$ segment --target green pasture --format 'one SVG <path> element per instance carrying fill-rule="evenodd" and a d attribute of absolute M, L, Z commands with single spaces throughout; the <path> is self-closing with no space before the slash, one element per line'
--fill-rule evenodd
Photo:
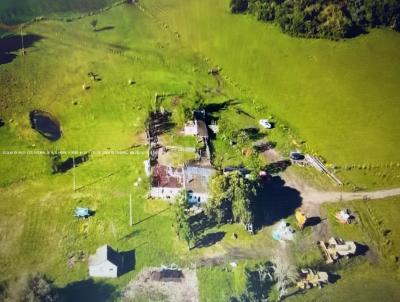
<path fill-rule="evenodd" d="M 188 93 L 214 84 L 203 63 L 174 43 L 133 6 L 123 6 L 97 16 L 98 28 L 110 27 L 103 31 L 94 32 L 90 26 L 91 17 L 72 22 L 44 21 L 26 28 L 26 34 L 39 35 L 41 39 L 11 62 L 0 66 L 0 83 L 1 115 L 6 125 L 0 129 L 1 168 L 0 181 L 0 238 L 1 280 L 32 271 L 44 272 L 60 286 L 71 284 L 66 288 L 71 290 L 87 283 L 87 261 L 79 262 L 71 269 L 66 268 L 69 257 L 82 252 L 87 256 L 100 246 L 107 243 L 122 251 L 136 249 L 136 266 L 134 271 L 116 280 L 106 282 L 106 288 L 125 285 L 142 267 L 185 262 L 187 247 L 175 237 L 172 215 L 167 203 L 147 199 L 148 186 L 142 163 L 148 157 L 144 131 L 144 122 L 150 108 L 154 106 L 155 92 Z M 49 155 L 28 154 L 42 151 L 62 151 L 64 160 L 78 152 L 91 151 L 90 160 L 75 169 L 77 191 L 73 192 L 73 173 L 51 174 L 51 159 Z M 60 122 L 63 136 L 56 142 L 49 142 L 30 127 L 29 112 L 35 108 L 51 112 Z M 86 220 L 78 220 L 73 217 L 74 206 L 88 206 L 96 211 L 95 216 Z M 129 196 L 132 192 L 134 227 L 129 227 Z M 101 81 L 92 81 L 88 76 L 89 71 L 97 74 Z M 145 179 L 136 191 L 133 184 L 138 177 Z M 92 291 L 100 290 L 102 283 L 95 281 Z M 23 154 L 9 154 L 4 151 L 19 151 Z M 82 90 L 83 83 L 91 88 Z M 129 80 L 134 80 L 137 84 L 129 84 Z"/>
<path fill-rule="evenodd" d="M 172 32 L 179 32 L 181 40 L 186 46 L 204 57 L 211 64 L 220 66 L 224 77 L 239 87 L 251 100 L 245 105 L 246 109 L 253 108 L 257 118 L 274 113 L 282 124 L 289 125 L 293 132 L 306 142 L 301 148 L 313 153 L 319 154 L 329 162 L 341 167 L 368 164 L 379 166 L 400 163 L 398 148 L 400 142 L 398 117 L 400 113 L 398 88 L 400 84 L 400 57 L 397 50 L 400 45 L 400 35 L 390 30 L 373 30 L 368 34 L 349 40 L 336 42 L 316 39 L 312 40 L 289 37 L 272 25 L 259 22 L 252 16 L 234 15 L 230 14 L 228 8 L 228 0 L 211 1 L 145 0 L 140 3 L 163 24 L 167 25 Z M 353 182 L 361 181 L 363 186 L 393 186 L 398 183 L 399 168 L 395 166 L 388 175 L 389 181 L 373 172 L 363 175 L 357 171 L 343 175 Z"/>
<path fill-rule="evenodd" d="M 328 204 L 324 206 L 333 231 L 336 235 L 340 236 L 347 240 L 353 240 L 368 245 L 375 254 L 379 255 L 383 263 L 397 269 L 399 268 L 400 250 L 400 228 L 398 222 L 398 215 L 400 207 L 400 197 L 394 197 L 385 199 L 373 201 L 355 201 L 342 203 Z M 340 225 L 334 218 L 334 214 L 341 209 L 347 207 L 355 213 L 356 217 L 355 223 L 350 225 Z"/>
<path fill-rule="evenodd" d="M 173 214 L 165 202 L 147 199 L 148 185 L 143 162 L 148 157 L 144 129 L 144 123 L 149 110 L 155 107 L 155 93 L 180 96 L 179 106 L 169 104 L 171 98 L 163 101 L 162 106 L 173 111 L 175 126 L 165 137 L 166 141 L 185 147 L 196 146 L 196 141 L 191 137 L 182 137 L 179 133 L 183 125 L 181 106 L 193 106 L 196 93 L 200 91 L 209 103 L 219 102 L 231 94 L 237 95 L 236 89 L 228 86 L 221 92 L 214 91 L 217 82 L 207 73 L 207 65 L 170 36 L 170 32 L 164 32 L 146 16 L 133 6 L 120 6 L 96 16 L 69 22 L 49 20 L 35 23 L 24 29 L 24 33 L 41 37 L 22 55 L 19 51 L 14 61 L 0 66 L 0 109 L 5 125 L 0 128 L 0 243 L 0 281 L 28 272 L 40 271 L 54 279 L 57 286 L 63 287 L 72 300 L 77 301 L 75 295 L 83 287 L 88 288 L 88 295 L 80 299 L 96 299 L 95 292 L 104 292 L 103 300 L 110 298 L 116 288 L 120 289 L 145 266 L 175 263 L 186 266 L 204 256 L 212 256 L 227 249 L 259 246 L 265 251 L 272 240 L 263 233 L 253 237 L 246 233 L 241 225 L 228 225 L 221 228 L 227 235 L 214 246 L 188 251 L 186 244 L 177 239 L 173 226 Z M 86 257 L 103 244 L 109 244 L 122 251 L 136 250 L 136 269 L 115 281 L 88 280 Z M 61 124 L 62 138 L 55 142 L 49 142 L 30 127 L 29 112 L 34 109 L 49 111 Z M 39 154 L 48 151 L 63 151 L 62 160 L 90 151 L 90 160 L 75 168 L 76 191 L 73 191 L 73 171 L 52 175 L 52 160 L 49 154 Z M 77 220 L 72 216 L 75 206 L 87 206 L 96 211 L 95 216 L 85 220 Z M 68 259 L 83 252 L 84 258 L 71 268 L 67 267 Z M 132 192 L 134 227 L 129 227 L 129 196 Z M 98 29 L 107 28 L 96 33 L 89 24 L 95 17 L 98 21 Z M 89 71 L 95 73 L 100 80 L 94 82 L 88 75 Z M 137 190 L 133 184 L 139 177 L 144 180 Z M 240 235 L 239 241 L 231 239 L 234 232 Z"/>
<path fill-rule="evenodd" d="M 119 1 L 115 0 L 71 0 L 73 1 L 49 0 L 5 0 L 0 2 L 0 23 L 12 24 L 29 21 L 34 18 L 38 17 L 57 16 L 57 17 L 64 16 L 78 15 L 88 13 L 108 6 Z"/>
<path fill-rule="evenodd" d="M 143 4 L 148 10 L 144 13 L 134 6 L 123 5 L 101 13 L 70 22 L 46 20 L 24 27 L 24 34 L 36 35 L 39 40 L 9 63 L 0 65 L 0 117 L 6 122 L 0 131 L 0 281 L 26 272 L 43 271 L 66 291 L 72 301 L 78 301 L 75 295 L 83 285 L 90 289 L 82 300 L 96 299 L 96 293 L 105 293 L 100 299 L 113 300 L 114 288 L 120 289 L 144 267 L 175 263 L 186 266 L 202 258 L 227 253 L 227 259 L 245 258 L 264 259 L 274 245 L 269 227 L 254 236 L 247 234 L 239 224 L 212 228 L 208 232 L 225 232 L 224 239 L 212 246 L 188 251 L 187 246 L 175 236 L 172 211 L 164 201 L 147 200 L 148 184 L 143 167 L 147 154 L 144 126 L 148 111 L 155 106 L 155 93 L 169 95 L 160 105 L 173 111 L 174 127 L 164 138 L 169 143 L 184 147 L 196 146 L 195 139 L 179 135 L 184 120 L 182 107 L 192 107 L 200 91 L 208 105 L 238 98 L 239 104 L 215 115 L 236 127 L 253 126 L 259 118 L 274 114 L 278 127 L 266 133 L 266 138 L 277 142 L 280 149 L 287 152 L 300 142 L 302 148 L 320 153 L 331 163 L 350 167 L 339 171 L 354 184 L 369 187 L 396 186 L 399 157 L 396 151 L 399 140 L 396 119 L 399 113 L 397 88 L 399 80 L 400 59 L 395 51 L 400 39 L 394 32 L 378 30 L 354 40 L 339 42 L 295 39 L 283 35 L 274 27 L 260 23 L 247 16 L 233 16 L 228 13 L 226 1 L 163 1 L 143 0 Z M 352 227 L 357 240 L 376 246 L 383 243 L 382 257 L 399 257 L 396 224 L 396 198 L 381 208 L 378 202 L 356 207 L 362 221 Z M 106 243 L 122 251 L 135 249 L 136 269 L 116 280 L 93 282 L 87 279 L 87 261 L 80 261 L 68 269 L 68 259 L 83 252 L 85 257 Z M 232 295 L 239 295 L 245 288 L 244 265 L 240 264 L 236 271 L 203 267 L 198 272 L 202 301 L 218 301 Z M 26 12 L 17 10 L 19 2 L 4 1 L 0 6 L 1 16 L 35 16 L 39 12 L 81 12 L 99 8 L 112 2 L 72 2 L 43 2 L 43 7 L 27 1 Z M 380 269 L 375 272 L 366 265 L 343 273 L 343 278 L 329 288 L 350 291 L 351 284 L 345 281 L 353 277 L 360 292 L 369 281 L 381 289 L 387 284 L 387 294 L 399 294 L 392 279 L 383 280 Z M 32 129 L 29 123 L 29 112 L 34 109 L 49 111 L 61 122 L 62 136 L 58 142 L 49 142 Z M 64 151 L 63 160 L 80 152 L 91 151 L 90 160 L 74 169 L 77 190 L 73 192 L 73 171 L 52 175 L 50 155 L 26 154 L 43 151 Z M 241 158 L 240 152 L 221 139 L 213 142 L 217 154 L 225 164 L 251 164 Z M 86 221 L 73 218 L 75 206 L 89 206 L 97 213 Z M 224 82 L 219 84 L 207 72 L 212 65 L 221 65 Z M 132 193 L 134 226 L 129 226 L 129 193 Z M 362 217 L 374 214 L 379 229 Z M 248 112 L 254 119 L 237 114 L 236 107 Z M 89 26 L 92 19 L 98 19 L 97 32 Z M 316 299 L 318 291 L 312 291 L 303 298 Z M 298 263 L 311 263 L 313 259 L 298 257 Z M 296 169 L 312 180 L 313 172 Z M 138 188 L 132 186 L 139 176 L 144 180 Z M 87 75 L 95 72 L 100 80 L 94 81 Z M 379 181 L 380 173 L 386 173 L 384 184 Z M 332 222 L 332 227 L 339 235 L 342 230 Z M 378 167 L 358 168 L 364 164 L 370 164 Z M 22 151 L 19 155 L 4 151 Z M 233 239 L 233 233 L 239 234 L 239 239 Z M 220 296 L 212 294 L 220 289 Z"/>

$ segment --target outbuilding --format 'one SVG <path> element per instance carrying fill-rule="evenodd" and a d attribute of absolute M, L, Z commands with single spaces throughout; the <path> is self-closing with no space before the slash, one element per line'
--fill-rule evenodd
<path fill-rule="evenodd" d="M 114 278 L 118 277 L 121 270 L 122 261 L 121 260 L 121 255 L 116 251 L 106 244 L 97 249 L 95 254 L 89 256 L 89 275 L 92 277 L 99 277 Z"/>

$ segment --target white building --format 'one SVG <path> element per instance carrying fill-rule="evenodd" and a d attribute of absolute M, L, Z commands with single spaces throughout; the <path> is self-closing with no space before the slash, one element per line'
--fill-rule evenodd
<path fill-rule="evenodd" d="M 114 250 L 108 245 L 104 245 L 97 249 L 95 254 L 89 256 L 89 275 L 92 277 L 99 277 L 114 278 L 118 277 L 119 273 L 121 269 L 121 257 L 118 252 Z"/>

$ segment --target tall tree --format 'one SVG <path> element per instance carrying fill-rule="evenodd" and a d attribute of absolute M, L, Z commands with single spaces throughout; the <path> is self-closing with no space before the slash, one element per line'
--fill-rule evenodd
<path fill-rule="evenodd" d="M 231 173 L 216 175 L 211 182 L 211 197 L 207 204 L 206 211 L 208 215 L 216 216 L 218 222 L 220 223 L 230 216 L 236 221 L 245 224 L 245 225 L 252 222 L 253 216 L 251 208 L 251 199 L 254 197 L 255 193 L 254 187 L 251 182 L 245 179 L 240 172 L 236 171 Z"/>
<path fill-rule="evenodd" d="M 287 294 L 290 287 L 295 283 L 298 278 L 298 274 L 295 266 L 291 262 L 290 256 L 286 252 L 285 248 L 279 248 L 274 251 L 272 259 L 273 267 L 273 276 L 279 295 L 278 300 L 281 301 Z"/>
<path fill-rule="evenodd" d="M 188 196 L 187 191 L 183 190 L 176 199 L 174 207 L 176 232 L 179 238 L 187 242 L 189 249 L 191 249 L 197 238 L 195 233 L 192 229 L 189 220 L 190 216 L 188 213 L 188 206 L 189 208 L 188 200 Z"/>

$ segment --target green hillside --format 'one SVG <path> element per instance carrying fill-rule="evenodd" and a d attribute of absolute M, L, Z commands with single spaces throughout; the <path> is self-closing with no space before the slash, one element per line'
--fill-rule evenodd
<path fill-rule="evenodd" d="M 44 16 L 62 15 L 79 14 L 85 13 L 105 7 L 117 1 L 115 0 L 70 0 L 66 1 L 60 0 L 2 0 L 0 3 L 0 23 L 12 24 L 27 21 L 35 17 Z"/>
<path fill-rule="evenodd" d="M 370 164 L 381 168 L 391 166 L 393 181 L 397 182 L 396 176 L 399 170 L 396 165 L 400 162 L 400 125 L 397 120 L 400 115 L 398 86 L 400 88 L 400 58 L 398 50 L 400 45 L 400 34 L 390 30 L 372 30 L 370 34 L 346 41 L 314 40 L 290 37 L 284 34 L 275 26 L 259 22 L 253 16 L 233 15 L 229 12 L 229 0 L 215 1 L 211 0 L 197 1 L 163 0 L 165 1 L 145 0 L 141 2 L 148 11 L 181 35 L 181 40 L 186 46 L 208 58 L 212 64 L 221 66 L 222 72 L 254 99 L 254 104 L 267 106 L 269 112 L 276 115 L 292 128 L 306 142 L 303 148 L 320 154 L 329 162 L 342 167 L 342 173 L 348 176 L 346 167 Z M 366 176 L 357 177 L 357 183 L 362 177 L 370 179 L 377 177 L 375 182 L 379 183 L 381 179 L 375 171 Z M 249 102 L 248 107 L 254 108 L 253 104 Z M 361 179 L 362 185 L 367 183 Z"/>

